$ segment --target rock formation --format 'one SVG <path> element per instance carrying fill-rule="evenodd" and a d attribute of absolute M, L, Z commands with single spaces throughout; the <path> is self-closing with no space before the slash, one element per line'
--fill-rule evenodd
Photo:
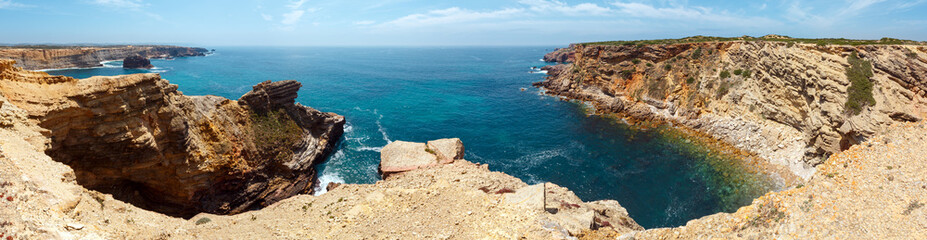
<path fill-rule="evenodd" d="M 568 48 L 559 48 L 552 52 L 545 54 L 542 60 L 546 62 L 566 63 L 570 63 L 574 61 L 574 53 L 572 45 Z"/>
<path fill-rule="evenodd" d="M 332 113 L 325 113 L 293 103 L 300 84 L 294 81 L 268 82 L 259 84 L 238 102 L 214 96 L 185 96 L 157 74 L 146 74 L 80 79 L 23 71 L 13 67 L 12 61 L 0 59 L 0 91 L 10 103 L 24 110 L 28 118 L 44 129 L 50 141 L 45 152 L 55 160 L 67 164 L 75 170 L 77 182 L 89 188 L 112 194 L 117 198 L 150 209 L 177 216 L 188 216 L 200 212 L 231 214 L 270 204 L 296 194 L 311 192 L 315 174 L 314 165 L 324 160 L 342 133 L 344 118 Z"/>
<path fill-rule="evenodd" d="M 573 44 L 575 63 L 549 67 L 547 80 L 538 84 L 552 94 L 592 102 L 600 113 L 614 113 L 636 120 L 653 120 L 674 122 L 723 140 L 738 148 L 752 152 L 774 163 L 789 166 L 794 173 L 805 178 L 812 176 L 815 166 L 831 155 L 870 138 L 892 123 L 914 121 L 927 117 L 927 48 L 920 45 L 822 45 L 755 40 L 643 45 L 625 44 L 621 45 Z M 858 60 L 871 63 L 872 78 L 862 80 L 871 82 L 874 103 L 863 107 L 858 114 L 847 109 L 850 83 L 847 73 L 853 53 L 858 54 Z"/>
<path fill-rule="evenodd" d="M 110 60 L 120 60 L 130 56 L 139 55 L 146 58 L 167 58 L 193 56 L 205 56 L 209 51 L 203 48 L 196 48 L 172 46 L 114 46 L 112 47 L 64 47 L 58 48 L 16 47 L 6 48 L 0 47 L 0 59 L 11 59 L 16 61 L 18 66 L 28 70 L 49 69 L 98 67 L 103 65 L 100 62 Z"/>
<path fill-rule="evenodd" d="M 381 151 L 381 159 L 379 171 L 384 178 L 391 174 L 429 167 L 435 166 L 439 164 L 446 164 L 454 161 L 463 159 L 464 147 L 460 139 L 454 138 L 452 139 L 442 139 L 421 143 L 398 141 L 393 142 L 384 147 Z"/>
<path fill-rule="evenodd" d="M 123 59 L 123 68 L 128 69 L 149 69 L 154 67 L 148 59 L 139 55 L 132 55 L 134 56 L 130 56 Z"/>

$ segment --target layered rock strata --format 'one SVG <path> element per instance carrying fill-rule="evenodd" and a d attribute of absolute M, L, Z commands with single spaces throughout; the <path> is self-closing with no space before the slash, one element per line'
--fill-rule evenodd
<path fill-rule="evenodd" d="M 590 45 L 578 44 L 573 46 L 574 63 L 547 67 L 549 76 L 546 81 L 535 84 L 550 93 L 568 98 L 592 102 L 599 113 L 615 113 L 636 120 L 652 120 L 673 122 L 716 137 L 737 147 L 757 154 L 773 163 L 789 166 L 793 173 L 806 178 L 813 174 L 815 166 L 828 157 L 870 138 L 892 123 L 917 121 L 927 116 L 927 48 L 919 45 L 868 45 L 856 46 L 822 45 L 765 41 L 729 41 L 656 45 Z M 865 105 L 857 114 L 847 108 L 851 82 L 848 78 L 850 56 L 855 52 L 862 61 L 871 63 L 873 104 Z"/>
<path fill-rule="evenodd" d="M 294 103 L 300 84 L 294 81 L 268 82 L 258 84 L 238 102 L 215 96 L 185 96 L 157 74 L 146 74 L 78 79 L 26 71 L 13 67 L 12 61 L 0 59 L 0 92 L 10 104 L 24 110 L 27 117 L 38 125 L 49 141 L 43 149 L 51 158 L 73 167 L 77 182 L 86 187 L 113 195 L 117 198 L 145 208 L 176 216 L 188 216 L 200 212 L 230 214 L 268 205 L 296 194 L 311 192 L 315 174 L 314 165 L 324 160 L 342 134 L 344 117 L 331 113 L 325 113 Z"/>
<path fill-rule="evenodd" d="M 209 51 L 204 48 L 197 48 L 173 46 L 118 46 L 116 47 L 72 47 L 50 48 L 0 48 L 0 59 L 11 59 L 17 62 L 16 66 L 22 67 L 29 70 L 48 69 L 76 68 L 97 67 L 102 66 L 101 62 L 109 60 L 121 60 L 130 56 L 139 55 L 146 58 L 166 58 L 196 56 L 205 56 Z"/>

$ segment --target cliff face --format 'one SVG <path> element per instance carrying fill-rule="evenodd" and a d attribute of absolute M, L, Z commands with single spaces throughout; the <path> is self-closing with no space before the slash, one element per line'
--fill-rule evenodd
<path fill-rule="evenodd" d="M 637 46 L 573 45 L 575 63 L 550 67 L 548 80 L 536 84 L 556 95 L 593 102 L 601 113 L 615 113 L 638 120 L 657 120 L 675 122 L 724 140 L 737 147 L 756 153 L 771 162 L 790 166 L 793 172 L 806 178 L 813 174 L 813 167 L 829 156 L 866 140 L 893 123 L 921 120 L 927 115 L 927 49 L 917 45 L 821 46 L 811 44 L 759 41 L 731 41 Z M 847 73 L 852 63 L 869 62 L 872 76 L 865 81 L 872 83 L 871 94 L 874 104 L 863 105 L 857 113 L 847 105 L 851 83 Z"/>
<path fill-rule="evenodd" d="M 293 103 L 300 84 L 294 81 L 266 82 L 258 85 L 238 102 L 214 96 L 184 96 L 171 84 L 156 74 L 141 74 L 111 77 L 94 77 L 81 80 L 37 72 L 29 72 L 13 67 L 12 61 L 0 60 L 0 93 L 7 98 L 7 102 L 25 111 L 25 115 L 43 129 L 43 133 L 49 140 L 45 152 L 55 160 L 66 164 L 75 170 L 77 182 L 86 187 L 107 193 L 142 207 L 173 215 L 186 216 L 200 212 L 231 214 L 270 204 L 295 194 L 311 192 L 315 174 L 314 165 L 323 161 L 341 135 L 345 118 L 332 113 L 325 113 Z"/>
<path fill-rule="evenodd" d="M 204 56 L 209 50 L 202 48 L 197 48 L 170 46 L 126 46 L 122 47 L 85 47 L 63 48 L 44 49 L 32 48 L 0 48 L 0 59 L 11 59 L 17 62 L 16 66 L 22 67 L 29 70 L 48 69 L 97 67 L 102 66 L 99 62 L 110 60 L 121 60 L 127 57 L 138 55 L 148 58 L 161 58 L 195 56 Z"/>

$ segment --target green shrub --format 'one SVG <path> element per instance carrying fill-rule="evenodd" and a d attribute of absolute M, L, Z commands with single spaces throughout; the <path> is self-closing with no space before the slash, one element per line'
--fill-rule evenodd
<path fill-rule="evenodd" d="M 693 84 L 695 81 L 696 80 L 692 77 L 689 77 L 686 81 L 687 84 Z"/>
<path fill-rule="evenodd" d="M 649 63 L 647 63 L 646 66 L 649 67 L 653 67 L 653 64 Z"/>
<path fill-rule="evenodd" d="M 905 55 L 909 58 L 913 59 L 917 58 L 917 53 L 911 52 L 912 53 L 908 53 Z"/>
<path fill-rule="evenodd" d="M 733 71 L 734 75 L 742 75 L 743 71 L 742 69 L 737 69 Z"/>
<path fill-rule="evenodd" d="M 268 160 L 272 159 L 278 162 L 283 162 L 289 160 L 292 156 L 293 152 L 291 148 L 296 145 L 301 139 L 303 131 L 294 120 L 293 121 L 283 109 L 276 109 L 262 114 L 256 113 L 251 113 L 252 129 L 255 146 L 260 153 L 266 154 L 257 158 L 259 159 Z"/>
<path fill-rule="evenodd" d="M 638 64 L 642 61 L 641 60 L 634 58 L 636 59 L 633 59 L 631 60 L 633 64 Z"/>
<path fill-rule="evenodd" d="M 697 59 L 701 57 L 701 48 L 697 48 L 691 55 L 691 59 Z"/>
<path fill-rule="evenodd" d="M 788 48 L 790 48 L 794 46 L 795 42 L 789 42 L 786 44 Z"/>
<path fill-rule="evenodd" d="M 853 52 L 848 58 L 848 62 L 851 66 L 846 69 L 846 75 L 851 84 L 847 90 L 848 96 L 845 106 L 850 113 L 855 115 L 861 112 L 863 107 L 874 105 L 875 101 L 872 95 L 873 87 L 873 83 L 869 80 L 873 76 L 871 62 L 863 60 L 858 57 L 857 53 Z"/>
<path fill-rule="evenodd" d="M 664 69 L 668 71 L 672 69 L 672 66 L 668 64 L 667 63 L 664 67 Z"/>
<path fill-rule="evenodd" d="M 205 224 L 211 222 L 211 219 L 207 217 L 203 217 L 201 218 L 195 222 L 195 225 L 200 225 Z"/>
<path fill-rule="evenodd" d="M 719 76 L 721 77 L 719 78 L 725 79 L 730 77 L 731 76 L 730 72 L 729 72 L 725 70 L 726 71 L 722 71 Z"/>
<path fill-rule="evenodd" d="M 717 91 L 718 97 L 719 99 L 723 96 L 727 94 L 729 91 L 731 86 L 730 83 L 724 82 L 722 83 L 721 83 Z"/>
<path fill-rule="evenodd" d="M 745 70 L 742 72 L 742 76 L 745 78 L 749 78 L 751 75 L 751 71 L 749 70 Z"/>

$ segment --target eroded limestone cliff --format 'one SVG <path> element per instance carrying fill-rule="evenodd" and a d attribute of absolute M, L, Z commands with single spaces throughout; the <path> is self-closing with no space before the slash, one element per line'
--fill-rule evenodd
<path fill-rule="evenodd" d="M 916 121 L 927 117 L 927 47 L 920 45 L 864 45 L 858 46 L 826 45 L 769 41 L 724 41 L 715 42 L 639 45 L 613 45 L 579 44 L 572 46 L 574 63 L 547 67 L 549 76 L 547 80 L 537 84 L 552 94 L 592 102 L 600 113 L 614 113 L 638 120 L 654 120 L 674 122 L 716 137 L 742 149 L 750 151 L 772 162 L 788 166 L 797 175 L 807 178 L 813 174 L 815 166 L 831 155 L 870 138 L 892 123 Z M 871 77 L 863 80 L 872 84 L 871 93 L 873 104 L 864 104 L 858 113 L 848 108 L 851 60 L 871 65 Z"/>
<path fill-rule="evenodd" d="M 121 46 L 117 47 L 75 47 L 53 48 L 18 48 L 14 47 L 6 48 L 0 48 L 0 59 L 11 59 L 17 62 L 16 66 L 22 67 L 29 70 L 48 69 L 74 68 L 97 67 L 102 66 L 101 61 L 114 60 L 121 60 L 130 56 L 139 55 L 146 58 L 164 58 L 194 56 L 204 56 L 209 50 L 202 48 L 181 47 L 175 46 Z"/>
<path fill-rule="evenodd" d="M 6 97 L 6 102 L 23 110 L 28 119 L 37 124 L 49 141 L 41 146 L 50 157 L 73 168 L 78 183 L 91 189 L 112 194 L 117 198 L 145 208 L 177 216 L 188 216 L 200 212 L 232 214 L 267 205 L 297 194 L 311 192 L 315 174 L 314 165 L 324 160 L 342 133 L 344 117 L 331 113 L 325 113 L 294 103 L 300 84 L 295 81 L 265 82 L 257 85 L 238 102 L 215 96 L 185 96 L 157 74 L 146 74 L 78 79 L 22 70 L 13 66 L 13 61 L 0 60 L 0 94 Z"/>

